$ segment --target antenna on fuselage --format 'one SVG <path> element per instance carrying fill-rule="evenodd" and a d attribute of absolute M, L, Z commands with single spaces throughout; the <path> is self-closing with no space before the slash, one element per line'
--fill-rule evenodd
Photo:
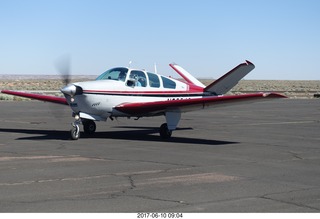
<path fill-rule="evenodd" d="M 157 67 L 155 62 L 154 64 L 154 73 L 158 74 L 157 73 Z"/>
<path fill-rule="evenodd" d="M 132 61 L 130 59 L 129 63 L 128 68 L 131 68 Z"/>

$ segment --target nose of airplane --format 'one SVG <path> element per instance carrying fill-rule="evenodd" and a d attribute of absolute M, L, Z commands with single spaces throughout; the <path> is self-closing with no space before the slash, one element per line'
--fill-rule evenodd
<path fill-rule="evenodd" d="M 83 91 L 81 87 L 73 84 L 70 84 L 60 89 L 61 92 L 72 97 L 72 96 L 79 95 L 83 93 Z"/>

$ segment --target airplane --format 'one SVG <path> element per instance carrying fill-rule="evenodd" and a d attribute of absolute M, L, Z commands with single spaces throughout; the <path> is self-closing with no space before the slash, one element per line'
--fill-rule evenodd
<path fill-rule="evenodd" d="M 172 132 L 176 129 L 183 113 L 196 110 L 246 103 L 283 98 L 287 97 L 277 93 L 255 93 L 236 95 L 226 95 L 239 81 L 255 68 L 254 64 L 247 60 L 240 64 L 218 79 L 206 86 L 179 65 L 174 63 L 168 65 L 179 74 L 184 80 L 184 81 L 143 70 L 126 67 L 118 67 L 112 68 L 104 72 L 93 81 L 70 83 L 70 80 L 66 80 L 66 85 L 60 89 L 64 97 L 37 94 L 18 91 L 2 90 L 2 93 L 70 106 L 73 112 L 72 115 L 75 119 L 72 124 L 71 135 L 71 139 L 76 140 L 80 138 L 80 129 L 79 125 L 82 124 L 84 133 L 90 135 L 94 134 L 96 127 L 95 121 L 105 121 L 120 117 L 133 117 L 137 119 L 144 117 L 161 116 L 165 117 L 166 122 L 161 125 L 159 131 L 161 138 L 166 139 L 171 138 Z"/>

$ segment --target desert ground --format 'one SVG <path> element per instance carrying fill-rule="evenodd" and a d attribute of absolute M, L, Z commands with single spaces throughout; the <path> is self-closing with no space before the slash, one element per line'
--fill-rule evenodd
<path fill-rule="evenodd" d="M 241 80 L 228 94 L 237 94 L 257 92 L 275 92 L 283 94 L 291 98 L 314 98 L 314 95 L 320 93 L 320 80 L 299 80 L 301 81 L 293 80 Z M 58 76 L 54 75 L 39 76 L 25 75 L 16 75 L 12 76 L 8 75 L 0 75 L 0 90 L 6 89 L 13 90 L 18 90 L 50 94 L 57 95 L 61 95 L 59 89 L 63 86 L 63 82 Z M 95 76 L 81 76 L 73 76 L 72 82 L 90 80 L 94 80 Z M 23 98 L 18 97 L 14 97 L 2 94 L 0 94 L 0 100 L 23 100 Z M 199 79 L 206 85 L 210 84 L 215 79 Z"/>

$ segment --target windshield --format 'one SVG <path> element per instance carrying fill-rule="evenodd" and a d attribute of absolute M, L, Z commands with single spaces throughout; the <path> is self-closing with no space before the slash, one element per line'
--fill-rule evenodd
<path fill-rule="evenodd" d="M 96 78 L 96 80 L 114 80 L 125 81 L 128 70 L 127 68 L 115 68 L 108 70 Z"/>

